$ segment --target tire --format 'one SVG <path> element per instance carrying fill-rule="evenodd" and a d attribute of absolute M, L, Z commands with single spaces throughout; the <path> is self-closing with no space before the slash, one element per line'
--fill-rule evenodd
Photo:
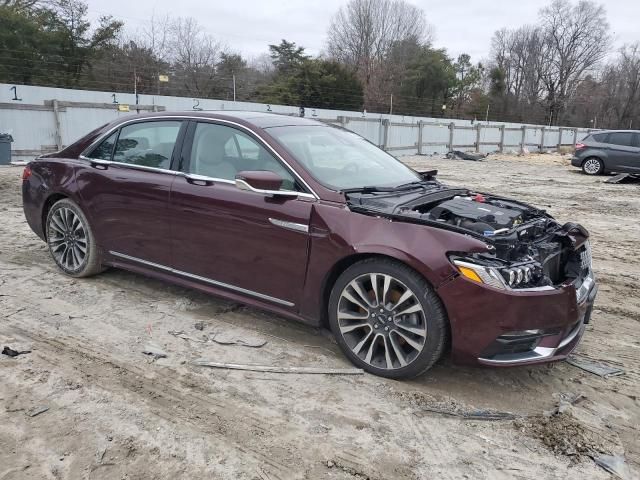
<path fill-rule="evenodd" d="M 443 305 L 432 288 L 421 275 L 405 265 L 392 259 L 371 258 L 353 264 L 340 275 L 333 287 L 328 304 L 328 316 L 331 329 L 339 346 L 352 363 L 370 373 L 389 378 L 399 379 L 415 377 L 425 372 L 440 358 L 448 341 L 448 322 Z"/>
<path fill-rule="evenodd" d="M 95 241 L 89 222 L 79 206 L 72 201 L 65 198 L 55 203 L 48 212 L 46 220 L 46 238 L 50 254 L 58 267 L 69 276 L 80 278 L 94 275 L 104 270 L 101 264 L 100 253 Z"/>
<path fill-rule="evenodd" d="M 599 175 L 603 173 L 604 169 L 604 163 L 600 158 L 596 157 L 589 157 L 583 161 L 582 166 L 582 170 L 584 174 L 591 175 Z"/>

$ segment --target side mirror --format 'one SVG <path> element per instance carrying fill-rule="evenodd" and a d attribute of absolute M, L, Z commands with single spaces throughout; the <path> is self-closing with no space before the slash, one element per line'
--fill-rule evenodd
<path fill-rule="evenodd" d="M 287 197 L 296 197 L 299 195 L 296 192 L 280 190 L 283 180 L 278 174 L 270 171 L 241 171 L 236 174 L 235 179 L 235 186 L 239 189 L 270 196 Z"/>

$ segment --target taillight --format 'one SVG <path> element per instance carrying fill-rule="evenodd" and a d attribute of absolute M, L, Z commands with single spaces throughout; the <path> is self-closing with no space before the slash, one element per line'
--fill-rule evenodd
<path fill-rule="evenodd" d="M 23 181 L 27 180 L 31 176 L 32 172 L 31 168 L 28 166 L 26 166 L 23 171 L 22 178 Z"/>
<path fill-rule="evenodd" d="M 586 145 L 582 143 L 576 143 L 575 148 L 575 150 L 578 150 L 586 148 Z"/>

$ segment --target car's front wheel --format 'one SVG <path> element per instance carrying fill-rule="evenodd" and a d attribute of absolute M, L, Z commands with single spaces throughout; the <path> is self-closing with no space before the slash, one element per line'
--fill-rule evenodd
<path fill-rule="evenodd" d="M 61 199 L 52 206 L 47 215 L 46 224 L 46 235 L 48 247 L 52 257 L 59 268 L 69 275 L 75 277 L 87 277 L 98 273 L 103 270 L 100 260 L 99 250 L 96 244 L 89 222 L 79 206 L 69 199 Z"/>
<path fill-rule="evenodd" d="M 583 172 L 588 175 L 598 175 L 604 172 L 604 164 L 600 158 L 594 157 L 589 157 L 583 162 L 582 167 Z"/>
<path fill-rule="evenodd" d="M 391 378 L 407 378 L 417 376 L 431 367 L 441 356 L 447 341 L 448 332 L 446 315 L 440 300 L 425 279 L 412 269 L 391 259 L 372 258 L 357 262 L 342 273 L 334 285 L 329 302 L 329 319 L 331 328 L 341 349 L 354 364 L 374 374 Z"/>

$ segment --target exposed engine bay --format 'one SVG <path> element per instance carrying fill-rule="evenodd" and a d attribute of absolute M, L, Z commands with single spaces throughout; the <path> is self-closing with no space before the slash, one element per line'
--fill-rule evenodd
<path fill-rule="evenodd" d="M 505 288 L 527 288 L 556 285 L 578 280 L 587 275 L 591 267 L 591 254 L 588 241 L 589 234 L 582 226 L 572 223 L 561 225 L 544 211 L 518 201 L 459 188 L 451 188 L 430 178 L 420 184 L 420 188 L 366 190 L 347 193 L 348 207 L 354 211 L 386 217 L 396 220 L 421 223 L 481 238 L 489 247 L 490 253 L 470 255 L 460 251 L 459 261 L 455 259 L 457 252 L 451 252 L 452 260 L 457 265 L 466 261 L 487 267 L 488 275 L 484 282 Z"/>

